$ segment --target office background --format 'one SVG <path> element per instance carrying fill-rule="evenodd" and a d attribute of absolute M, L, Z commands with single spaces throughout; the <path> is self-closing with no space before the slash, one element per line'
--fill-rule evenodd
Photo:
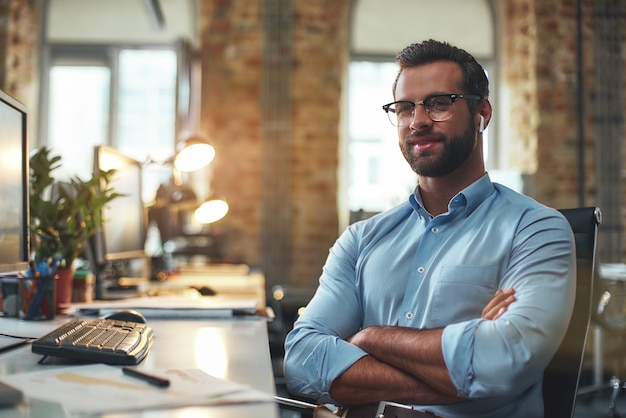
<path fill-rule="evenodd" d="M 376 189 L 358 188 L 359 181 L 376 171 L 390 188 L 409 180 L 383 175 L 390 170 L 375 158 L 383 149 L 399 155 L 392 126 L 386 128 L 392 139 L 367 137 L 375 117 L 387 122 L 380 105 L 391 100 L 391 80 L 383 80 L 390 100 L 367 100 L 367 94 L 357 95 L 353 89 L 367 89 L 368 83 L 352 86 L 354 63 L 393 63 L 394 54 L 408 43 L 432 37 L 450 41 L 473 52 L 490 73 L 495 118 L 488 130 L 488 169 L 520 181 L 519 188 L 542 203 L 558 208 L 597 204 L 604 213 L 599 242 L 600 262 L 624 262 L 623 155 L 626 80 L 623 76 L 626 57 L 626 2 L 617 0 L 448 0 L 434 3 L 420 0 L 164 0 L 158 1 L 0 0 L 0 87 L 27 105 L 31 113 L 31 149 L 44 144 L 49 138 L 48 114 L 50 51 L 62 45 L 89 48 L 97 46 L 170 47 L 185 66 L 178 68 L 178 112 L 172 110 L 171 148 L 186 130 L 204 134 L 216 149 L 216 158 L 209 169 L 185 179 L 204 195 L 224 198 L 230 205 L 230 213 L 215 226 L 224 234 L 227 256 L 263 268 L 268 288 L 281 282 L 308 286 L 316 282 L 329 247 L 359 209 L 375 211 L 381 207 L 353 199 L 356 194 Z M 134 135 L 134 141 L 150 150 L 155 140 Z M 103 140 L 119 147 L 119 139 L 106 134 Z M 350 110 L 366 103 L 372 113 Z M 164 25 L 159 28 L 158 11 L 163 13 Z M 353 167 L 367 160 L 362 172 Z M 107 13 L 99 7 L 105 4 L 112 8 Z"/>

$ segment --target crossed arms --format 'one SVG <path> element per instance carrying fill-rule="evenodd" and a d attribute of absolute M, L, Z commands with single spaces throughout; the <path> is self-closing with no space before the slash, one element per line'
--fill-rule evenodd
<path fill-rule="evenodd" d="M 446 242 L 448 246 L 439 246 L 438 236 L 428 237 L 435 241 L 425 249 L 423 240 L 406 241 L 405 235 L 390 236 L 385 228 L 396 227 L 397 219 L 380 218 L 379 222 L 388 221 L 390 225 L 359 225 L 343 234 L 331 250 L 316 294 L 286 339 L 285 375 L 290 392 L 314 398 L 320 403 L 335 402 L 347 405 L 369 404 L 384 400 L 421 405 L 443 405 L 471 398 L 478 409 L 485 410 L 521 398 L 535 400 L 542 374 L 565 332 L 573 304 L 575 263 L 571 230 L 565 220 L 545 211 L 530 213 L 520 221 L 507 220 L 505 215 L 489 223 L 479 216 L 480 223 L 468 225 L 474 232 Z M 495 292 L 500 288 L 514 288 L 516 303 L 504 302 L 510 295 Z M 439 267 L 420 271 L 415 267 L 434 259 Z M 498 229 L 498 239 L 484 239 L 493 229 Z M 417 245 L 426 255 L 416 261 Z"/>
<path fill-rule="evenodd" d="M 444 361 L 441 345 L 443 328 L 420 330 L 410 328 L 386 326 L 364 328 L 347 340 L 367 352 L 367 356 L 361 358 L 335 380 L 331 386 L 331 396 L 341 403 L 355 405 L 371 403 L 372 400 L 383 399 L 409 403 L 436 404 L 454 403 L 465 400 L 457 396 L 457 389 L 452 383 Z M 481 318 L 491 320 L 498 319 L 515 300 L 513 288 L 505 291 L 498 290 L 483 310 Z"/>

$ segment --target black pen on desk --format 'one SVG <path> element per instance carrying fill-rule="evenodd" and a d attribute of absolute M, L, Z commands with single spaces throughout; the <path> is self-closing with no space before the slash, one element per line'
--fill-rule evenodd
<path fill-rule="evenodd" d="M 10 344 L 8 344 L 0 348 L 0 353 L 2 353 L 10 351 L 16 348 L 18 348 L 24 345 L 31 343 L 31 339 L 27 338 L 23 339 L 22 339 Z"/>
<path fill-rule="evenodd" d="M 161 377 L 155 375 L 140 371 L 136 369 L 127 367 L 123 367 L 122 370 L 124 374 L 129 376 L 134 377 L 147 382 L 153 385 L 164 388 L 170 385 L 169 379 Z"/>

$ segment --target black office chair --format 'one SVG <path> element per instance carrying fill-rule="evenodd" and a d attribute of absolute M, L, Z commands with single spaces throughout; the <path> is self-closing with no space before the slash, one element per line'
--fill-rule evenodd
<path fill-rule="evenodd" d="M 592 207 L 564 209 L 559 210 L 567 219 L 571 226 L 574 233 L 576 246 L 577 272 L 576 295 L 573 314 L 564 339 L 544 373 L 543 386 L 543 393 L 545 417 L 550 418 L 572 417 L 574 410 L 578 386 L 592 310 L 593 290 L 595 267 L 596 243 L 598 227 L 601 222 L 601 212 L 599 208 Z"/>

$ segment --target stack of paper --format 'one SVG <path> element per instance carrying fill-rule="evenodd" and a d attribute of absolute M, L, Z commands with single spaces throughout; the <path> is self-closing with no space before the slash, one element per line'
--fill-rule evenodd
<path fill-rule="evenodd" d="M 149 373 L 170 379 L 170 387 L 160 388 L 143 381 L 125 375 L 119 367 L 98 364 L 94 365 L 76 366 L 33 372 L 0 376 L 0 380 L 22 390 L 27 400 L 38 400 L 59 404 L 67 414 L 100 414 L 110 412 L 132 411 L 169 408 L 187 406 L 216 405 L 239 403 L 250 403 L 273 402 L 273 396 L 249 388 L 243 385 L 211 376 L 198 369 L 180 370 L 150 370 Z"/>

